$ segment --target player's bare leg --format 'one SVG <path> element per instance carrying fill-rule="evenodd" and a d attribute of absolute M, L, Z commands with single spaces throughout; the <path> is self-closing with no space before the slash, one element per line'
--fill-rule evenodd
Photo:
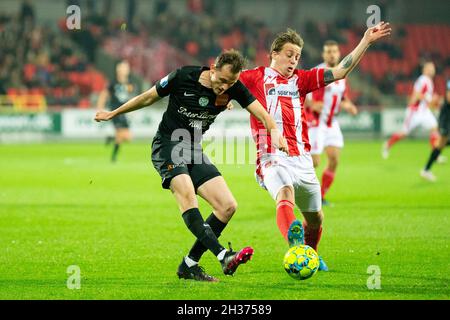
<path fill-rule="evenodd" d="M 237 203 L 235 199 L 222 176 L 218 176 L 208 181 L 203 184 L 198 188 L 197 193 L 211 205 L 218 220 L 225 224 L 229 222 L 235 212 L 237 208 Z"/>
<path fill-rule="evenodd" d="M 327 166 L 324 171 L 322 175 L 322 182 L 321 186 L 323 203 L 327 203 L 325 200 L 325 196 L 332 184 L 334 180 L 339 160 L 340 154 L 340 148 L 335 147 L 331 146 L 327 146 L 325 150 L 328 159 Z"/>
<path fill-rule="evenodd" d="M 189 175 L 185 174 L 180 174 L 172 179 L 170 185 L 170 189 L 176 200 L 179 208 L 180 212 L 183 213 L 192 208 L 198 207 L 198 201 L 196 196 L 194 187 L 191 179 Z"/>
<path fill-rule="evenodd" d="M 314 168 L 315 168 L 319 167 L 320 163 L 321 156 L 317 154 L 313 154 L 310 156 L 312 156 Z"/>
<path fill-rule="evenodd" d="M 127 142 L 131 140 L 131 133 L 129 129 L 127 128 L 116 128 L 115 142 L 111 159 L 112 162 L 115 162 L 117 160 L 117 156 L 121 145 L 123 142 Z"/>

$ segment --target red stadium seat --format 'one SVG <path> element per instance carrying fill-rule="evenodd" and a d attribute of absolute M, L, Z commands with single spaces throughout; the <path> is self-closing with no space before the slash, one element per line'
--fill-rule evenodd
<path fill-rule="evenodd" d="M 28 81 L 32 80 L 36 72 L 36 66 L 33 64 L 28 63 L 28 64 L 25 65 L 23 71 L 24 75 L 24 79 Z"/>
<path fill-rule="evenodd" d="M 42 88 L 31 88 L 28 93 L 28 94 L 33 95 L 43 95 L 44 93 L 44 89 Z"/>
<path fill-rule="evenodd" d="M 78 107 L 82 109 L 86 109 L 90 108 L 90 102 L 88 98 L 82 98 L 79 102 Z"/>
<path fill-rule="evenodd" d="M 7 91 L 7 95 L 10 96 L 15 96 L 19 95 L 19 90 L 16 88 L 8 88 Z"/>

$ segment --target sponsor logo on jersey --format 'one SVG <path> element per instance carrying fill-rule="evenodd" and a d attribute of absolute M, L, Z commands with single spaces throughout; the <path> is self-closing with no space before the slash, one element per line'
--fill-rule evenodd
<path fill-rule="evenodd" d="M 194 129 L 202 130 L 203 127 L 206 127 L 207 123 L 199 120 L 191 120 L 193 119 L 189 120 L 189 126 Z"/>
<path fill-rule="evenodd" d="M 265 94 L 268 95 L 275 95 L 276 93 L 275 86 L 276 85 L 272 83 L 268 83 L 266 84 L 265 85 Z"/>
<path fill-rule="evenodd" d="M 185 167 L 187 166 L 183 163 L 178 163 L 180 164 L 169 164 L 167 167 L 168 171 L 170 171 L 176 168 L 181 167 Z"/>
<path fill-rule="evenodd" d="M 168 81 L 169 75 L 165 76 L 165 77 L 161 79 L 160 84 L 161 87 L 164 88 L 168 85 Z"/>
<path fill-rule="evenodd" d="M 287 87 L 283 85 L 280 85 L 276 87 L 274 83 L 267 83 L 269 84 L 265 84 L 265 90 L 266 96 L 274 96 L 287 97 L 298 98 L 299 94 L 298 90 L 291 91 L 286 89 Z"/>

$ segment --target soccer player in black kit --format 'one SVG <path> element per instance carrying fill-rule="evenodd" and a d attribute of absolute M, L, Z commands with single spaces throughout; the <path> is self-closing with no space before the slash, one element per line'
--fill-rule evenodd
<path fill-rule="evenodd" d="M 436 181 L 436 177 L 434 175 L 431 171 L 432 165 L 436 162 L 445 146 L 449 144 L 450 130 L 450 80 L 447 80 L 446 89 L 446 93 L 445 100 L 440 112 L 438 121 L 439 125 L 439 137 L 437 145 L 432 151 L 427 162 L 425 168 L 421 172 L 421 176 L 425 179 L 433 182 Z"/>
<path fill-rule="evenodd" d="M 152 162 L 162 179 L 162 188 L 171 190 L 177 202 L 185 224 L 197 239 L 187 256 L 183 258 L 177 272 L 179 278 L 214 282 L 219 280 L 209 275 L 197 264 L 202 256 L 208 249 L 216 256 L 221 264 L 224 274 L 232 275 L 240 264 L 247 262 L 253 254 L 253 249 L 249 246 L 235 253 L 231 248 L 227 251 L 217 240 L 236 210 L 237 203 L 220 173 L 203 152 L 200 144 L 202 136 L 209 128 L 218 114 L 227 109 L 228 103 L 233 99 L 262 122 L 270 134 L 273 145 L 283 151 L 288 152 L 287 142 L 278 130 L 274 121 L 261 105 L 238 79 L 243 68 L 244 60 L 239 52 L 231 50 L 222 53 L 210 67 L 187 66 L 176 70 L 157 82 L 151 89 L 132 99 L 112 112 L 102 111 L 97 113 L 95 118 L 97 122 L 111 120 L 116 116 L 151 105 L 163 97 L 170 96 L 167 108 L 152 143 Z M 213 213 L 204 221 L 199 209 L 196 194 L 206 200 L 213 207 Z"/>
<path fill-rule="evenodd" d="M 102 112 L 105 108 L 108 97 L 110 98 L 110 109 L 114 110 L 127 101 L 132 97 L 136 95 L 136 85 L 129 81 L 130 67 L 128 61 L 122 60 L 116 66 L 116 77 L 114 81 L 109 84 L 108 88 L 103 90 L 100 94 L 97 103 L 97 110 Z M 111 158 L 112 163 L 116 161 L 121 144 L 131 140 L 131 134 L 129 128 L 129 123 L 125 115 L 122 114 L 112 119 L 115 130 L 115 137 L 107 137 L 107 144 L 113 140 L 115 141 Z"/>

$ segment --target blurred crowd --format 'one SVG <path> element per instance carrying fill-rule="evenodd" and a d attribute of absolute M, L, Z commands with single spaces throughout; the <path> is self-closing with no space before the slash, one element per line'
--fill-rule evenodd
<path fill-rule="evenodd" d="M 224 49 L 237 48 L 252 62 L 259 59 L 260 55 L 266 53 L 272 34 L 268 27 L 261 21 L 256 18 L 250 17 L 237 17 L 231 14 L 226 14 L 227 19 L 217 19 L 217 15 L 211 14 L 206 10 L 192 14 L 181 15 L 173 12 L 165 11 L 158 14 L 153 20 L 143 25 L 150 30 L 162 30 L 157 34 L 174 46 L 181 49 L 202 63 L 209 63 Z M 161 29 L 159 26 L 165 26 Z"/>
<path fill-rule="evenodd" d="M 248 67 L 268 64 L 269 48 L 275 33 L 283 30 L 273 30 L 257 16 L 243 16 L 236 13 L 236 0 L 227 0 L 226 12 L 216 6 L 214 1 L 200 0 L 185 0 L 185 10 L 172 10 L 166 0 L 154 0 L 153 14 L 140 15 L 136 0 L 127 0 L 123 18 L 110 18 L 112 1 L 71 0 L 66 3 L 83 5 L 83 27 L 75 32 L 66 30 L 64 16 L 57 27 L 42 25 L 37 22 L 32 1 L 23 1 L 20 12 L 15 16 L 0 14 L 0 95 L 19 90 L 46 95 L 49 105 L 81 105 L 87 106 L 90 95 L 99 91 L 105 86 L 106 78 L 95 69 L 98 48 L 102 48 L 116 59 L 126 58 L 131 59 L 132 70 L 152 84 L 161 76 L 171 71 L 174 63 L 209 65 L 222 50 L 233 48 L 240 50 L 249 61 Z M 421 33 L 410 27 L 396 26 L 392 39 L 375 44 L 361 62 L 359 76 L 367 86 L 375 86 L 384 94 L 407 94 L 412 82 L 420 73 L 420 61 L 431 58 L 438 67 L 438 72 L 445 73 L 449 70 L 450 60 L 445 48 L 439 51 L 433 51 L 427 45 L 410 47 L 421 38 Z M 321 49 L 324 42 L 330 39 L 339 41 L 343 55 L 353 49 L 365 31 L 365 26 L 356 25 L 351 18 L 343 16 L 337 20 L 326 23 L 310 20 L 291 26 L 299 31 L 307 44 L 302 54 L 301 68 L 310 68 L 321 62 Z M 355 92 L 356 103 L 379 105 L 381 100 L 376 95 L 366 94 L 364 99 Z M 107 43 L 121 39 L 107 51 Z M 409 86 L 399 86 L 404 80 Z M 136 51 L 136 47 L 149 49 Z M 145 72 L 152 68 L 158 72 Z M 436 31 L 436 37 L 441 35 Z"/>
<path fill-rule="evenodd" d="M 13 96 L 18 94 L 29 95 L 45 95 L 48 105 L 78 105 L 83 98 L 89 96 L 92 88 L 85 88 L 73 80 L 77 75 L 93 71 L 93 56 L 89 56 L 89 51 L 79 44 L 72 38 L 66 36 L 59 29 L 54 26 L 41 25 L 36 21 L 35 10 L 31 1 L 24 1 L 19 14 L 15 15 L 0 14 L 0 95 L 8 94 Z"/>

